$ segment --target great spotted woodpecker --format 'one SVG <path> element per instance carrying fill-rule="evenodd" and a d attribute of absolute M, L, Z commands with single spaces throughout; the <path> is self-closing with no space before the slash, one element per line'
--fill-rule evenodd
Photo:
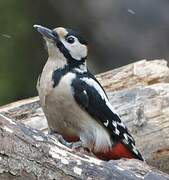
<path fill-rule="evenodd" d="M 48 125 L 51 132 L 56 132 L 62 135 L 66 141 L 71 142 L 81 141 L 83 146 L 87 148 L 99 158 L 105 160 L 124 158 L 135 158 L 140 160 L 144 160 L 142 156 L 135 146 L 135 142 L 133 138 L 129 133 L 126 127 L 114 110 L 110 103 L 104 90 L 100 84 L 87 68 L 86 61 L 88 52 L 87 43 L 78 33 L 70 29 L 60 27 L 53 30 L 47 28 L 39 25 L 34 25 L 34 28 L 41 33 L 46 42 L 49 56 L 46 64 L 43 69 L 42 73 L 37 82 L 37 87 L 42 107 L 48 122 Z"/>

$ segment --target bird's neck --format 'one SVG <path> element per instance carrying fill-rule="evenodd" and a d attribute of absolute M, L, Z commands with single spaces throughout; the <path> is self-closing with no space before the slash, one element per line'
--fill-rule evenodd
<path fill-rule="evenodd" d="M 45 66 L 48 68 L 48 71 L 52 71 L 60 68 L 60 69 L 64 68 L 64 67 L 67 63 L 65 59 L 60 57 L 57 57 L 53 56 L 55 57 L 49 56 L 48 60 L 47 61 Z"/>

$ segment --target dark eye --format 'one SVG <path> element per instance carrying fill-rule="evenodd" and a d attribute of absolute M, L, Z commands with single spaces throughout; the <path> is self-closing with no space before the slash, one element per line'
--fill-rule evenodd
<path fill-rule="evenodd" d="M 66 39 L 68 43 L 72 44 L 73 42 L 74 44 L 75 38 L 71 36 L 70 36 L 69 35 Z"/>

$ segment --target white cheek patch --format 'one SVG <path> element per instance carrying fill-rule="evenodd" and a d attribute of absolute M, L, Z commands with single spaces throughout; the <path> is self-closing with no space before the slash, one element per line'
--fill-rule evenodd
<path fill-rule="evenodd" d="M 73 58 L 77 60 L 81 60 L 81 59 L 86 57 L 87 55 L 87 47 L 79 42 L 77 38 L 75 38 L 75 42 L 72 44 L 70 44 L 63 39 L 64 40 L 61 40 L 65 47 L 69 52 L 72 57 Z"/>

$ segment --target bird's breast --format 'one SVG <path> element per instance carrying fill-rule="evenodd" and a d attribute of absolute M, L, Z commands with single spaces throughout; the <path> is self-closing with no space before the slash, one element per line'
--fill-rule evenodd
<path fill-rule="evenodd" d="M 57 85 L 58 86 L 53 86 L 52 72 L 47 80 L 40 79 L 42 83 L 43 81 L 43 85 L 41 82 L 40 88 L 38 90 L 40 99 L 42 106 L 42 107 L 47 118 L 49 127 L 58 131 L 58 132 L 63 131 L 65 131 L 65 128 L 70 127 L 72 126 L 72 122 L 69 120 L 72 115 L 73 117 L 73 106 L 74 100 L 71 87 L 71 81 L 75 76 L 74 74 L 70 73 L 69 73 L 62 77 Z M 46 78 L 45 76 L 44 79 Z"/>
<path fill-rule="evenodd" d="M 48 122 L 49 128 L 59 133 L 64 137 L 68 139 L 72 139 L 72 137 L 79 137 L 83 143 L 86 147 L 95 148 L 96 151 L 103 150 L 103 151 L 110 147 L 112 144 L 111 139 L 110 141 L 110 136 L 106 130 L 92 117 L 82 108 L 76 102 L 73 95 L 73 90 L 71 85 L 72 81 L 77 76 L 73 73 L 67 73 L 66 75 L 62 77 L 57 85 L 58 86 L 52 87 L 47 93 L 43 93 L 45 96 L 45 102 L 43 106 L 42 106 Z M 42 94 L 40 99 L 44 97 Z"/>

